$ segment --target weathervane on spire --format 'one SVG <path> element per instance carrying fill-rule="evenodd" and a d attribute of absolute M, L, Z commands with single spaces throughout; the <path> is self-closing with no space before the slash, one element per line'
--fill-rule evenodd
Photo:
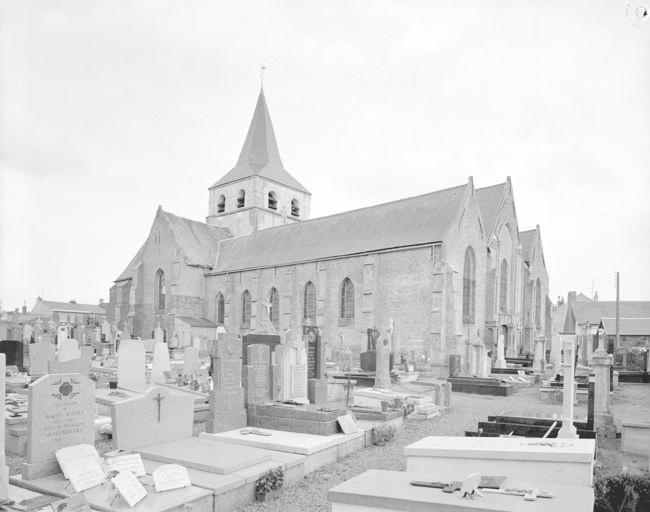
<path fill-rule="evenodd" d="M 264 65 L 260 65 L 260 71 L 261 87 L 263 87 L 264 77 L 264 72 L 266 68 Z"/>

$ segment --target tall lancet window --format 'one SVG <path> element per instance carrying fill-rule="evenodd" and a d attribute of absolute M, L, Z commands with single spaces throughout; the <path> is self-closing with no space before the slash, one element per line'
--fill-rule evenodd
<path fill-rule="evenodd" d="M 463 277 L 463 300 L 462 304 L 463 312 L 463 323 L 473 323 L 475 319 L 475 310 L 476 266 L 475 255 L 472 247 L 467 247 L 465 254 Z"/>
<path fill-rule="evenodd" d="M 354 286 L 351 280 L 346 277 L 343 282 L 341 288 L 340 315 L 341 319 L 354 319 Z"/>
<path fill-rule="evenodd" d="M 277 195 L 274 191 L 270 191 L 268 194 L 268 208 L 273 210 L 277 210 Z"/>
<path fill-rule="evenodd" d="M 507 312 L 508 306 L 508 265 L 507 260 L 503 259 L 500 266 L 500 274 L 499 297 L 499 312 Z"/>
<path fill-rule="evenodd" d="M 251 296 L 249 291 L 245 290 L 242 295 L 242 309 L 241 324 L 243 328 L 248 328 L 250 324 L 251 310 Z"/>
<path fill-rule="evenodd" d="M 218 293 L 216 301 L 216 322 L 219 326 L 224 324 L 225 310 L 225 302 L 224 297 L 222 293 Z"/>
<path fill-rule="evenodd" d="M 304 290 L 303 318 L 305 320 L 309 320 L 312 324 L 316 324 L 316 289 L 314 284 L 310 281 L 306 283 Z"/>
<path fill-rule="evenodd" d="M 225 197 L 222 193 L 218 198 L 217 205 L 217 213 L 221 213 L 225 212 L 225 201 L 226 201 Z"/>
<path fill-rule="evenodd" d="M 277 329 L 279 329 L 280 315 L 279 294 L 276 288 L 272 288 L 269 295 L 269 319 L 273 326 Z"/>
<path fill-rule="evenodd" d="M 155 305 L 157 310 L 164 310 L 165 308 L 166 289 L 165 288 L 165 275 L 162 269 L 158 269 L 156 273 L 155 280 Z"/>
<path fill-rule="evenodd" d="M 539 278 L 538 278 L 535 285 L 535 324 L 539 329 L 541 326 L 541 309 L 542 305 L 541 288 L 541 283 Z"/>
<path fill-rule="evenodd" d="M 237 208 L 241 208 L 245 207 L 245 199 L 246 193 L 244 189 L 240 189 L 238 193 L 237 200 Z"/>
<path fill-rule="evenodd" d="M 295 217 L 299 217 L 300 213 L 300 207 L 298 199 L 292 199 L 291 202 L 291 215 Z"/>

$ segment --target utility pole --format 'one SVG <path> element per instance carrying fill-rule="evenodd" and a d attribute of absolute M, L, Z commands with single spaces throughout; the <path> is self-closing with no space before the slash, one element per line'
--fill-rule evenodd
<path fill-rule="evenodd" d="M 618 271 L 616 273 L 616 348 L 620 350 L 620 275 Z M 623 367 L 627 369 L 627 350 L 624 349 L 623 356 Z"/>

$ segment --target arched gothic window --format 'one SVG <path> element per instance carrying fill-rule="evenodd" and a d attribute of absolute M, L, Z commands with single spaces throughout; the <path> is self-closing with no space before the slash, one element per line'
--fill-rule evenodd
<path fill-rule="evenodd" d="M 499 312 L 506 312 L 508 307 L 508 265 L 507 260 L 503 259 L 500 266 L 500 275 L 499 298 Z"/>
<path fill-rule="evenodd" d="M 295 217 L 299 217 L 300 209 L 299 200 L 295 198 L 291 200 L 291 215 Z"/>
<path fill-rule="evenodd" d="M 354 319 L 354 287 L 352 281 L 346 277 L 343 281 L 341 288 L 340 314 L 340 318 L 345 319 Z"/>
<path fill-rule="evenodd" d="M 241 322 L 243 327 L 247 327 L 250 325 L 251 307 L 251 296 L 249 291 L 245 290 L 242 295 L 242 315 Z"/>
<path fill-rule="evenodd" d="M 245 206 L 245 199 L 246 193 L 244 189 L 240 189 L 238 193 L 237 200 L 237 208 L 241 208 Z"/>
<path fill-rule="evenodd" d="M 280 312 L 279 301 L 279 294 L 276 288 L 272 288 L 269 295 L 269 319 L 272 325 L 277 329 L 279 329 Z"/>
<path fill-rule="evenodd" d="M 476 270 L 476 266 L 475 255 L 472 247 L 467 247 L 465 254 L 463 276 L 463 299 L 462 304 L 463 323 L 473 323 L 475 318 Z"/>
<path fill-rule="evenodd" d="M 270 191 L 268 194 L 268 208 L 273 210 L 277 210 L 277 195 L 274 191 Z"/>
<path fill-rule="evenodd" d="M 541 327 L 541 309 L 542 305 L 541 284 L 540 279 L 538 278 L 535 285 L 535 323 L 537 327 Z"/>
<path fill-rule="evenodd" d="M 217 213 L 223 213 L 225 210 L 225 197 L 223 194 L 219 196 L 217 203 Z"/>
<path fill-rule="evenodd" d="M 165 310 L 165 275 L 162 269 L 158 269 L 156 273 L 155 280 L 155 303 L 156 309 L 161 310 Z"/>
<path fill-rule="evenodd" d="M 222 293 L 218 293 L 216 301 L 216 323 L 223 326 L 225 317 L 225 302 L 224 297 Z"/>
<path fill-rule="evenodd" d="M 310 281 L 306 283 L 304 290 L 303 317 L 303 319 L 307 320 L 311 320 L 312 323 L 315 323 L 316 319 L 316 289 L 314 284 Z"/>

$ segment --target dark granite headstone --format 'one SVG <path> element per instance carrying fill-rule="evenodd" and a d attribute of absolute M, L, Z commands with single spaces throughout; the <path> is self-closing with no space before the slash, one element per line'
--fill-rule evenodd
<path fill-rule="evenodd" d="M 376 350 L 369 350 L 371 351 L 364 352 L 360 354 L 360 365 L 362 370 L 368 372 L 372 372 L 376 371 Z M 389 359 L 389 371 L 392 371 L 393 367 L 393 355 L 391 352 Z"/>
<path fill-rule="evenodd" d="M 0 353 L 4 353 L 6 357 L 6 366 L 14 365 L 18 367 L 21 371 L 23 369 L 23 365 L 24 347 L 23 342 L 15 340 L 4 340 L 0 342 Z"/>
<path fill-rule="evenodd" d="M 259 344 L 252 344 L 247 347 L 247 357 L 249 364 L 243 367 L 243 384 L 246 391 L 245 396 L 245 403 L 268 402 L 271 398 L 271 378 L 270 349 L 269 345 Z"/>
<path fill-rule="evenodd" d="M 320 379 L 324 377 L 324 363 L 325 365 L 324 349 L 319 332 L 318 327 L 312 326 L 303 326 L 303 337 L 307 354 L 307 359 L 308 379 Z"/>

